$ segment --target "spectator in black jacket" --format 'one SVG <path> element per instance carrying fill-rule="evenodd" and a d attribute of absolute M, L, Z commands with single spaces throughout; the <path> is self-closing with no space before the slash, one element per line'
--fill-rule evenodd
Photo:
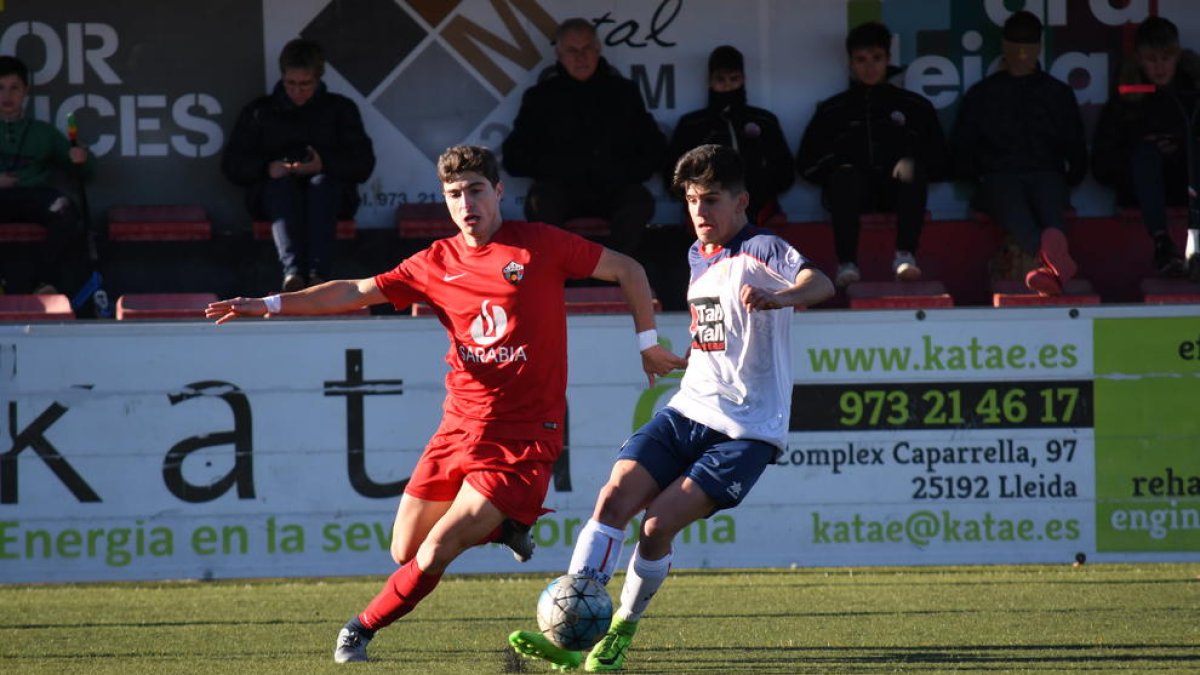
<path fill-rule="evenodd" d="M 222 157 L 222 171 L 231 182 L 247 187 L 247 206 L 253 218 L 269 220 L 283 271 L 283 290 L 289 292 L 320 283 L 330 275 L 335 248 L 336 220 L 353 217 L 358 205 L 357 184 L 367 180 L 374 168 L 375 158 L 372 142 L 366 135 L 358 108 L 349 98 L 329 92 L 322 80 L 326 60 L 318 43 L 298 38 L 286 44 L 278 58 L 282 77 L 271 94 L 255 99 L 242 110 Z"/>
<path fill-rule="evenodd" d="M 576 17 L 562 23 L 555 34 L 556 64 L 542 73 L 537 84 L 526 91 L 512 129 L 502 146 L 504 168 L 510 175 L 534 179 L 525 200 L 525 218 L 560 226 L 573 217 L 587 216 L 607 218 L 612 229 L 611 248 L 634 255 L 645 228 L 654 213 L 654 196 L 641 184 L 664 164 L 665 138 L 646 108 L 635 84 L 620 74 L 600 56 L 601 45 L 591 22 Z"/>
<path fill-rule="evenodd" d="M 1075 274 L 1077 267 L 1069 253 L 1063 229 L 1064 213 L 1069 203 L 1069 187 L 1081 182 L 1087 170 L 1087 149 L 1082 119 L 1072 88 L 1043 71 L 1038 64 L 1042 31 L 1041 21 L 1029 11 L 1017 11 L 1004 23 L 1002 44 L 1003 68 L 970 87 L 963 100 L 952 136 L 953 164 L 957 177 L 979 181 L 974 203 L 1008 231 L 1014 243 L 1025 253 L 1038 256 L 1042 265 L 1027 274 L 1025 280 L 1030 289 L 1046 295 L 1062 294 L 1063 284 Z"/>
<path fill-rule="evenodd" d="M 929 180 L 938 180 L 946 170 L 947 154 L 945 138 L 933 106 L 921 96 L 888 83 L 891 33 L 884 24 L 869 21 L 850 30 L 845 42 L 853 79 L 847 90 L 819 104 L 802 137 L 796 163 L 800 176 L 822 188 L 822 203 L 830 211 L 839 265 L 835 281 L 840 288 L 861 280 L 857 260 L 861 213 L 872 211 L 887 211 L 896 213 L 897 235 L 893 271 L 898 280 L 917 280 L 922 275 L 915 258 L 925 214 Z"/>
<path fill-rule="evenodd" d="M 1200 81 L 1200 55 L 1180 49 L 1178 29 L 1172 22 L 1162 17 L 1148 17 L 1136 30 L 1134 59 L 1122 65 L 1118 86 L 1104 107 L 1094 137 L 1092 163 L 1093 173 L 1099 182 L 1115 189 L 1118 205 L 1127 208 L 1140 206 L 1143 222 L 1152 238 L 1155 266 L 1165 276 L 1178 276 L 1184 272 L 1184 261 L 1168 232 L 1166 206 L 1186 206 L 1188 178 L 1186 142 L 1188 138 L 1189 115 L 1200 102 L 1195 95 Z M 1196 127 L 1193 121 L 1191 138 L 1196 139 Z M 1200 257 L 1194 265 L 1200 274 Z"/>
<path fill-rule="evenodd" d="M 778 203 L 778 196 L 792 185 L 794 178 L 793 160 L 777 117 L 767 110 L 747 105 L 743 54 L 733 46 L 719 46 L 711 52 L 708 63 L 708 104 L 705 108 L 684 114 L 677 124 L 668 147 L 668 160 L 663 175 L 668 184 L 667 192 L 674 192 L 670 184 L 676 162 L 688 151 L 701 145 L 714 144 L 729 146 L 737 150 L 743 161 L 746 172 L 745 180 L 749 198 L 747 213 L 750 222 L 762 225 L 776 215 L 783 215 Z"/>

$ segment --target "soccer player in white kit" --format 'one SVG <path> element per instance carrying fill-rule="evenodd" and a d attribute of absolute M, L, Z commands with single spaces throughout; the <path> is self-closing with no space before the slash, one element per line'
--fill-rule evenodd
<path fill-rule="evenodd" d="M 625 528 L 634 515 L 646 510 L 611 628 L 584 660 L 582 653 L 561 649 L 535 631 L 516 631 L 508 642 L 521 654 L 544 659 L 560 669 L 576 669 L 582 662 L 588 672 L 621 670 L 640 618 L 670 570 L 673 537 L 694 521 L 738 505 L 786 445 L 793 383 L 790 352 L 791 308 L 819 303 L 834 294 L 832 281 L 782 238 L 747 224 L 743 165 L 735 150 L 725 146 L 704 145 L 687 152 L 674 167 L 673 187 L 684 195 L 697 240 L 689 249 L 690 279 L 687 297 L 692 318 L 690 354 L 678 394 L 622 446 L 607 483 L 600 491 L 590 520 L 582 527 L 567 573 L 588 575 L 605 584 L 611 579 L 621 551 Z"/>

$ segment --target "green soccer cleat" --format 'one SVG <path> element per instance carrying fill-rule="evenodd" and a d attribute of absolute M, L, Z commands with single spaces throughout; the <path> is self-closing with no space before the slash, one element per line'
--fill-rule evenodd
<path fill-rule="evenodd" d="M 627 621 L 614 617 L 611 626 L 605 635 L 591 651 L 586 659 L 585 668 L 586 672 L 600 672 L 621 670 L 638 625 L 638 621 Z"/>
<path fill-rule="evenodd" d="M 581 652 L 564 649 L 555 645 L 540 632 L 532 631 L 516 631 L 508 636 L 509 643 L 516 652 L 524 656 L 541 659 L 550 663 L 554 669 L 563 671 L 578 669 L 582 661 L 582 656 Z"/>

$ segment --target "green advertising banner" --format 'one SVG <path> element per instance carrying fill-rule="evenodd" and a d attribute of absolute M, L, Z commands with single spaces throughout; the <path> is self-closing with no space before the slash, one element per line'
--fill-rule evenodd
<path fill-rule="evenodd" d="M 1099 552 L 1179 552 L 1200 551 L 1200 317 L 1096 319 L 1094 325 L 1095 397 L 1096 547 Z"/>

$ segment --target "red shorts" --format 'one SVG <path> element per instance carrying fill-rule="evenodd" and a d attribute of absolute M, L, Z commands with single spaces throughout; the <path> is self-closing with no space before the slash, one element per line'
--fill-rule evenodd
<path fill-rule="evenodd" d="M 548 490 L 554 462 L 562 451 L 561 443 L 546 441 L 527 441 L 487 438 L 456 428 L 441 428 L 430 440 L 415 468 L 405 489 L 406 494 L 429 501 L 451 501 L 457 496 L 464 480 L 508 517 L 525 524 L 532 524 L 540 515 L 550 511 L 541 507 Z"/>

